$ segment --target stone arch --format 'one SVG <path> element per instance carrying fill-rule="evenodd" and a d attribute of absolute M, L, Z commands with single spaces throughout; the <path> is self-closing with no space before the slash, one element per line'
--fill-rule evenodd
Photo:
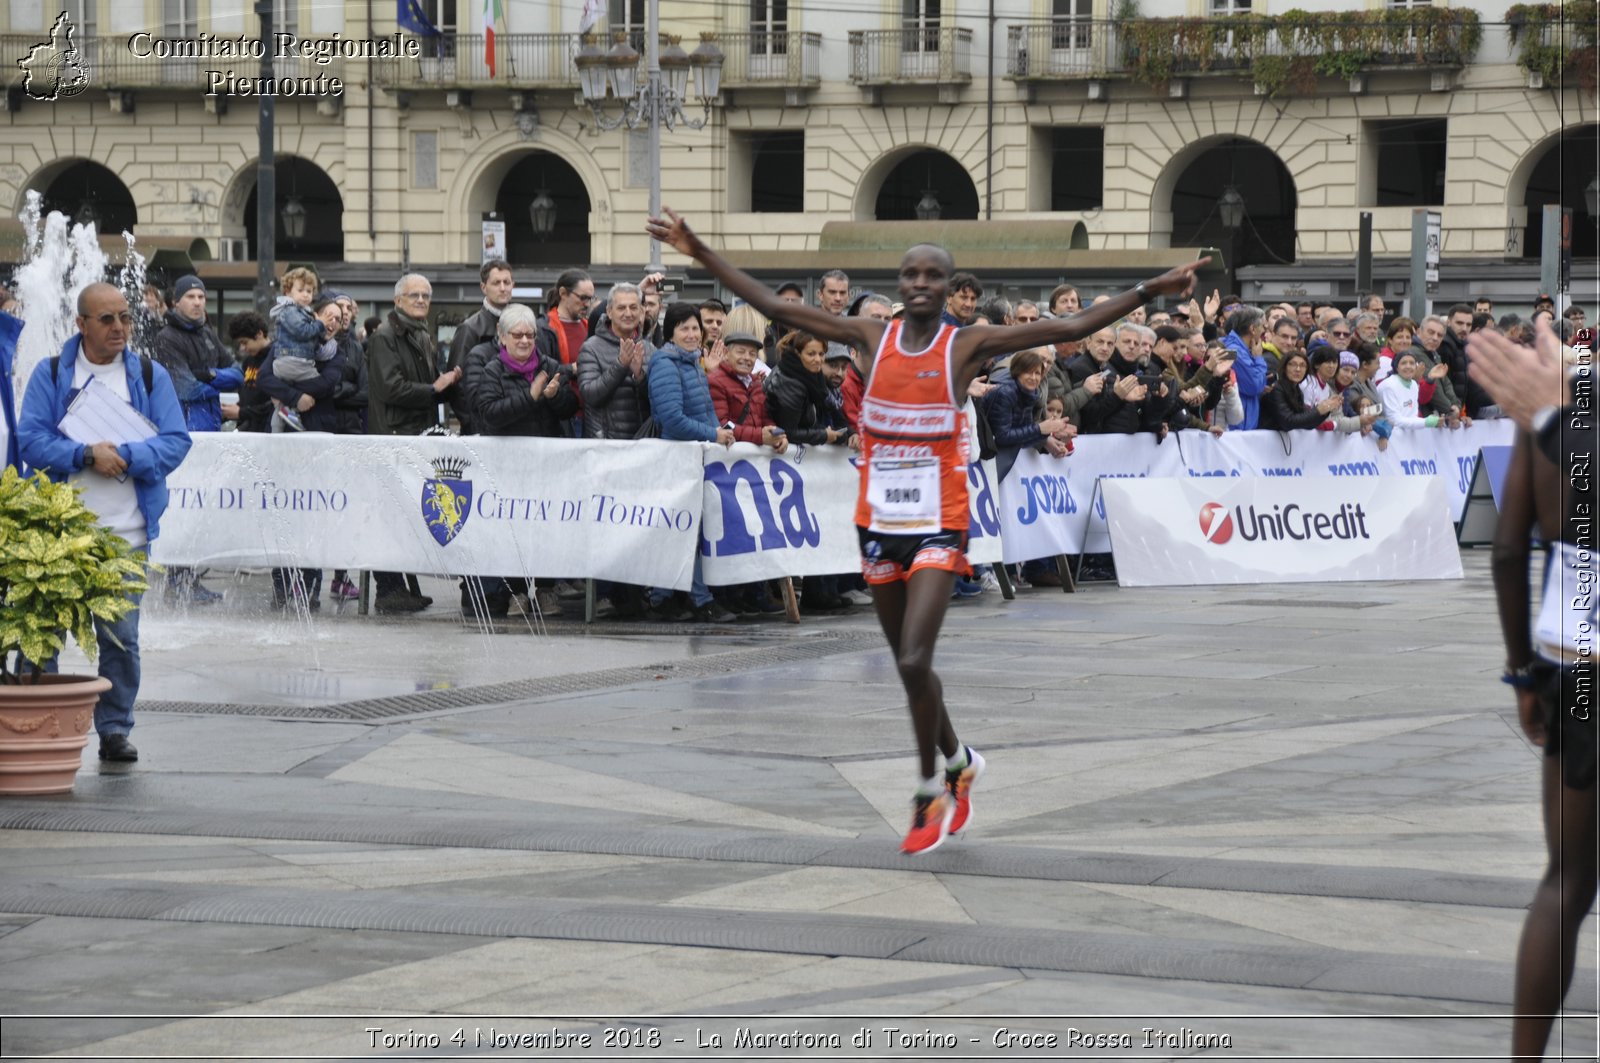
<path fill-rule="evenodd" d="M 863 170 L 857 182 L 853 206 L 853 215 L 858 220 L 872 221 L 878 218 L 877 210 L 880 196 L 885 184 L 898 167 L 922 153 L 935 153 L 947 160 L 965 176 L 974 202 L 979 202 L 976 183 L 966 165 L 953 153 L 939 144 L 924 142 L 899 145 L 875 160 Z M 945 214 L 945 218 L 957 218 L 957 214 Z M 974 212 L 971 217 L 979 216 Z"/>
<path fill-rule="evenodd" d="M 611 190 L 589 147 L 577 139 L 547 127 L 540 127 L 536 139 L 527 140 L 514 128 L 484 139 L 447 184 L 445 232 L 453 243 L 447 249 L 455 260 L 477 263 L 481 256 L 479 224 L 482 214 L 495 209 L 496 200 L 506 175 L 529 154 L 539 150 L 556 156 L 576 172 L 589 198 L 590 262 L 606 262 L 616 260 L 612 243 L 615 233 Z"/>
<path fill-rule="evenodd" d="M 337 174 L 311 156 L 279 151 L 275 156 L 275 190 L 280 204 L 291 194 L 315 200 L 307 204 L 312 213 L 308 219 L 307 234 L 337 235 L 337 241 L 329 240 L 313 243 L 310 250 L 287 244 L 280 228 L 275 254 L 277 258 L 312 258 L 319 261 L 342 260 L 345 225 L 343 194 Z M 255 258 L 256 196 L 259 157 L 251 157 L 237 168 L 224 188 L 217 213 L 217 236 L 224 242 L 241 241 L 243 257 Z"/>
<path fill-rule="evenodd" d="M 1542 240 L 1542 219 L 1539 211 L 1530 209 L 1530 188 L 1540 170 L 1549 170 L 1553 155 L 1563 140 L 1581 137 L 1585 146 L 1576 152 L 1575 163 L 1587 159 L 1591 165 L 1576 167 L 1583 173 L 1593 176 L 1594 139 L 1600 132 L 1600 123 L 1588 121 L 1566 126 L 1532 143 L 1507 174 L 1507 209 L 1506 254 L 1510 257 L 1539 257 Z M 1586 183 L 1580 174 L 1572 191 L 1576 193 L 1574 236 L 1574 257 L 1595 257 L 1594 239 L 1582 240 L 1587 235 L 1582 223 L 1586 220 L 1592 231 L 1593 219 L 1586 219 L 1583 198 Z M 1537 197 L 1538 205 L 1555 200 L 1545 188 Z"/>
<path fill-rule="evenodd" d="M 79 220 L 82 209 L 90 204 L 98 215 L 97 228 L 102 234 L 114 234 L 126 229 L 132 231 L 138 225 L 138 208 L 131 191 L 118 175 L 100 162 L 78 155 L 53 160 L 36 171 L 22 183 L 14 214 L 20 214 L 26 204 L 29 191 L 37 191 L 42 196 L 44 212 L 56 210 L 66 214 L 70 220 Z"/>
<path fill-rule="evenodd" d="M 1154 184 L 1150 206 L 1150 246 L 1222 246 L 1230 272 L 1241 265 L 1278 259 L 1292 261 L 1296 258 L 1299 195 L 1293 172 L 1272 147 L 1252 138 L 1228 132 L 1200 138 L 1175 154 L 1161 170 Z M 1249 224 L 1242 229 L 1233 248 L 1213 208 L 1197 211 L 1194 204 L 1179 204 L 1183 196 L 1203 195 L 1214 202 L 1229 183 L 1238 187 L 1245 201 Z M 1242 154 L 1244 165 L 1236 165 L 1234 159 Z"/>

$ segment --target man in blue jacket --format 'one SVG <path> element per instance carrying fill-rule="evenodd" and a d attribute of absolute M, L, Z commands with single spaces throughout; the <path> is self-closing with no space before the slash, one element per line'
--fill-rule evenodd
<path fill-rule="evenodd" d="M 17 427 L 22 461 L 57 482 L 67 481 L 80 489 L 82 501 L 106 527 L 138 549 L 146 549 L 159 535 L 159 522 L 168 502 L 166 477 L 178 467 L 191 446 L 183 412 L 169 374 L 161 367 L 126 349 L 135 320 L 122 293 L 109 283 L 92 283 L 78 297 L 77 335 L 68 340 L 59 356 L 37 365 L 26 388 Z M 118 621 L 95 620 L 100 675 L 112 683 L 94 709 L 101 760 L 136 761 L 139 754 L 128 738 L 140 684 L 137 595 L 134 610 Z M 135 443 L 77 443 L 57 427 L 73 398 L 90 382 L 129 404 L 158 428 L 158 434 Z"/>

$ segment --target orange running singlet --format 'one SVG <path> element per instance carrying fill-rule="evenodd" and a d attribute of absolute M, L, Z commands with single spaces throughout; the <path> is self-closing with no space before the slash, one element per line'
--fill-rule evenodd
<path fill-rule="evenodd" d="M 901 535 L 925 534 L 945 529 L 964 533 L 969 526 L 968 477 L 969 444 L 965 418 L 954 397 L 951 352 L 957 327 L 944 323 L 925 351 L 907 353 L 899 344 L 902 321 L 889 322 L 876 356 L 861 410 L 862 460 L 856 524 L 873 532 Z"/>

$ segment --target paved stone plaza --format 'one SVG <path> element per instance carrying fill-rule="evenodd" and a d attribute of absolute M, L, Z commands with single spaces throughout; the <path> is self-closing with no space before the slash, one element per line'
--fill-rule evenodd
<path fill-rule="evenodd" d="M 1487 551 L 1473 550 L 1462 583 L 1027 592 L 953 607 L 938 660 L 958 731 L 989 758 L 969 835 L 913 862 L 896 852 L 915 775 L 910 729 L 895 671 L 870 616 L 705 631 L 561 623 L 477 633 L 449 614 L 454 585 L 425 580 L 441 604 L 412 622 L 323 615 L 308 627 L 250 611 L 267 594 L 260 576 L 231 585 L 221 614 L 147 613 L 138 766 L 100 770 L 91 747 L 74 795 L 0 803 L 0 993 L 5 1019 L 0 1054 L 100 1058 L 561 1056 L 512 1039 L 560 1030 L 573 1058 L 800 1056 L 831 1054 L 737 1040 L 740 1031 L 839 1036 L 842 1056 L 1060 1058 L 1505 1058 L 1513 951 L 1542 858 L 1537 755 L 1516 729 L 1487 582 Z M 1564 1025 L 1565 1058 L 1595 1058 L 1596 936 L 1589 924 Z M 1056 1037 L 1055 1047 L 994 1047 L 1000 1029 Z M 1085 1048 L 1090 1035 L 1126 1037 L 1133 1047 Z"/>

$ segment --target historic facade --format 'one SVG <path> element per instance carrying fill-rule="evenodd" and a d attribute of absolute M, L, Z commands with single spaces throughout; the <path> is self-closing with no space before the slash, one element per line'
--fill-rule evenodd
<path fill-rule="evenodd" d="M 1348 275 L 1361 211 L 1372 213 L 1375 253 L 1401 278 L 1416 207 L 1441 211 L 1446 268 L 1513 303 L 1536 283 L 1541 205 L 1558 201 L 1574 209 L 1578 280 L 1593 277 L 1596 104 L 1577 67 L 1594 61 L 1593 2 L 1568 5 L 1590 24 L 1563 24 L 1559 8 L 1512 27 L 1500 8 L 1297 2 L 1309 17 L 1241 0 L 880 0 L 875 4 L 661 0 L 660 28 L 691 50 L 710 33 L 723 54 L 720 95 L 706 113 L 690 91 L 686 114 L 708 124 L 662 132 L 661 196 L 720 244 L 760 265 L 808 272 L 837 247 L 861 247 L 853 223 L 924 218 L 990 220 L 1097 253 L 1217 246 L 1234 266 L 1317 279 L 1319 263 Z M 527 274 L 579 262 L 626 276 L 648 260 L 642 228 L 651 177 L 644 132 L 602 131 L 579 91 L 579 4 L 503 0 L 490 49 L 481 5 L 467 0 L 417 0 L 412 6 L 441 31 L 433 37 L 398 30 L 395 4 L 350 0 L 277 0 L 277 24 L 306 44 L 277 58 L 276 147 L 278 206 L 299 205 L 279 230 L 278 259 L 320 261 L 360 282 L 392 276 L 401 261 L 465 270 L 480 259 L 485 212 L 505 218 L 505 251 Z M 127 225 L 145 245 L 185 251 L 213 275 L 249 281 L 255 248 L 257 20 L 245 0 L 13 0 L 0 9 L 8 86 L 0 135 L 0 205 L 14 218 L 31 188 L 70 213 L 88 209 L 106 230 Z M 37 99 L 18 65 L 67 11 L 86 85 L 55 101 Z M 625 31 L 642 46 L 645 0 L 612 0 L 595 31 Z M 1548 55 L 1571 58 L 1563 84 Z"/>

